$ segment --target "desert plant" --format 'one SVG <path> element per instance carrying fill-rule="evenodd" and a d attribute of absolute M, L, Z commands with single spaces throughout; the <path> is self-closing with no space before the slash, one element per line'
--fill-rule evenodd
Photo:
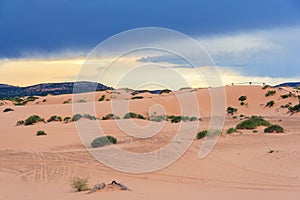
<path fill-rule="evenodd" d="M 173 116 L 168 116 L 168 120 L 172 121 L 170 122 L 173 123 L 179 123 L 182 119 L 182 117 L 181 116 L 177 116 L 171 115 Z"/>
<path fill-rule="evenodd" d="M 163 89 L 165 90 L 161 90 L 159 93 L 159 94 L 168 93 L 172 92 L 172 91 L 168 89 Z"/>
<path fill-rule="evenodd" d="M 55 116 L 51 116 L 47 121 L 48 122 L 57 121 L 55 122 L 62 121 L 62 118 L 59 116 L 53 115 Z"/>
<path fill-rule="evenodd" d="M 267 97 L 272 96 L 277 92 L 274 90 L 270 90 L 268 91 L 267 91 L 265 95 Z"/>
<path fill-rule="evenodd" d="M 300 103 L 294 106 L 290 106 L 288 109 L 289 109 L 289 112 L 293 113 L 300 112 Z"/>
<path fill-rule="evenodd" d="M 66 117 L 62 120 L 66 123 L 68 123 L 71 119 L 72 118 L 68 116 Z"/>
<path fill-rule="evenodd" d="M 201 139 L 207 136 L 208 132 L 209 131 L 206 130 L 198 132 L 196 137 L 197 139 Z"/>
<path fill-rule="evenodd" d="M 287 94 L 281 95 L 281 98 L 284 99 L 291 97 L 293 95 L 291 93 Z"/>
<path fill-rule="evenodd" d="M 93 148 L 107 146 L 105 145 L 115 144 L 117 143 L 117 139 L 112 136 L 105 136 L 97 138 L 92 141 L 91 145 Z"/>
<path fill-rule="evenodd" d="M 181 119 L 183 122 L 190 121 L 190 117 L 186 116 L 181 116 Z"/>
<path fill-rule="evenodd" d="M 137 99 L 143 99 L 145 97 L 141 96 L 135 96 L 131 98 L 132 100 Z"/>
<path fill-rule="evenodd" d="M 140 114 L 137 114 L 136 118 L 146 120 L 146 118 Z"/>
<path fill-rule="evenodd" d="M 89 114 L 83 114 L 83 118 L 85 118 L 91 120 L 97 120 L 98 118 Z"/>
<path fill-rule="evenodd" d="M 231 115 L 232 115 L 237 112 L 238 109 L 232 107 L 228 107 L 227 109 L 227 113 Z"/>
<path fill-rule="evenodd" d="M 259 132 L 256 130 L 251 131 L 254 133 L 255 133 Z"/>
<path fill-rule="evenodd" d="M 84 178 L 74 177 L 71 181 L 70 186 L 78 192 L 89 190 L 88 183 L 88 178 Z"/>
<path fill-rule="evenodd" d="M 84 117 L 80 114 L 75 114 L 74 116 L 73 114 L 72 121 L 77 121 L 82 118 Z"/>
<path fill-rule="evenodd" d="M 2 111 L 4 112 L 7 112 L 14 111 L 14 109 L 10 108 L 6 108 Z"/>
<path fill-rule="evenodd" d="M 284 131 L 283 127 L 279 126 L 281 125 L 273 124 L 275 125 L 272 125 L 264 129 L 264 132 L 267 133 L 273 133 L 274 132 L 279 133 L 283 133 Z"/>
<path fill-rule="evenodd" d="M 123 119 L 136 118 L 137 116 L 137 114 L 132 112 L 128 112 L 130 113 L 126 113 L 123 118 Z"/>
<path fill-rule="evenodd" d="M 38 132 L 37 130 L 36 136 L 47 135 L 45 131 L 39 130 Z"/>
<path fill-rule="evenodd" d="M 282 108 L 287 108 L 291 107 L 292 103 L 290 102 L 284 105 L 279 106 Z"/>
<path fill-rule="evenodd" d="M 273 87 L 269 85 L 265 85 L 261 88 L 264 89 L 265 91 L 265 89 Z"/>
<path fill-rule="evenodd" d="M 245 120 L 237 125 L 236 128 L 239 129 L 254 129 L 259 126 L 269 126 L 271 125 L 270 122 L 269 122 L 265 120 L 261 117 L 257 116 L 252 116 L 252 117 L 246 120 Z"/>
<path fill-rule="evenodd" d="M 268 103 L 267 101 L 266 107 L 270 107 L 269 108 L 273 106 L 275 103 L 274 101 L 269 101 Z"/>
<path fill-rule="evenodd" d="M 159 122 L 163 121 L 167 119 L 167 116 L 163 115 L 155 116 L 157 115 L 151 115 L 149 118 L 150 121 Z"/>
<path fill-rule="evenodd" d="M 105 99 L 105 95 L 103 95 L 97 100 L 100 101 L 104 101 Z"/>
<path fill-rule="evenodd" d="M 21 121 L 17 121 L 16 126 L 24 125 L 25 121 L 23 120 L 19 120 Z"/>
<path fill-rule="evenodd" d="M 111 114 L 108 114 L 102 117 L 102 120 L 109 120 L 120 119 L 120 117 L 114 114 L 110 113 Z"/>
<path fill-rule="evenodd" d="M 38 122 L 45 122 L 45 120 L 39 116 L 37 115 L 33 115 L 29 117 L 24 121 L 24 124 L 25 126 L 30 125 L 32 125 Z"/>
<path fill-rule="evenodd" d="M 194 116 L 190 118 L 190 121 L 195 121 L 200 120 L 196 117 Z"/>
<path fill-rule="evenodd" d="M 227 130 L 227 134 L 231 134 L 238 131 L 237 130 L 236 128 L 230 128 Z"/>
<path fill-rule="evenodd" d="M 247 100 L 247 96 L 240 96 L 238 100 L 243 102 L 243 101 Z"/>

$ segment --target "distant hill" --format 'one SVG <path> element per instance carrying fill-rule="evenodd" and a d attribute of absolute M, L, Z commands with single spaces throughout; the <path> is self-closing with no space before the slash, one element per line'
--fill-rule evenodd
<path fill-rule="evenodd" d="M 285 86 L 292 87 L 296 87 L 300 86 L 300 82 L 286 82 L 288 83 L 284 83 L 274 86 L 277 87 L 281 87 Z"/>
<path fill-rule="evenodd" d="M 32 96 L 45 96 L 49 94 L 53 95 L 68 94 L 72 94 L 74 86 L 76 86 L 75 89 L 74 93 L 92 92 L 93 91 L 100 91 L 114 89 L 111 87 L 109 87 L 99 83 L 93 82 L 88 82 L 82 81 L 84 82 L 75 82 L 53 83 L 49 83 L 33 85 L 34 86 L 20 87 L 3 84 L 0 84 L 0 98 L 11 98 L 15 97 Z"/>

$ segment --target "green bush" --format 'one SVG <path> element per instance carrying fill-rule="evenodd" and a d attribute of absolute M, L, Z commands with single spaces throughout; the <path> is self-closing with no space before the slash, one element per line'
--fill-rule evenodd
<path fill-rule="evenodd" d="M 66 123 L 68 123 L 71 119 L 71 117 L 67 116 L 69 117 L 66 117 L 62 120 Z"/>
<path fill-rule="evenodd" d="M 81 99 L 77 102 L 79 103 L 83 103 L 88 102 L 86 100 L 82 99 Z"/>
<path fill-rule="evenodd" d="M 253 130 L 253 133 L 257 133 L 258 131 L 257 130 Z"/>
<path fill-rule="evenodd" d="M 232 107 L 228 107 L 227 109 L 227 113 L 232 115 L 237 112 L 238 109 Z"/>
<path fill-rule="evenodd" d="M 243 102 L 243 101 L 247 100 L 247 96 L 240 96 L 238 100 Z"/>
<path fill-rule="evenodd" d="M 201 131 L 197 133 L 197 137 L 195 138 L 200 139 L 201 139 L 207 136 L 208 132 L 207 130 L 203 130 L 205 131 Z"/>
<path fill-rule="evenodd" d="M 38 122 L 45 122 L 45 120 L 39 116 L 37 115 L 33 115 L 29 117 L 24 121 L 24 124 L 25 126 L 30 125 L 32 125 Z"/>
<path fill-rule="evenodd" d="M 288 103 L 284 105 L 279 106 L 282 108 L 290 108 L 292 104 L 291 102 Z"/>
<path fill-rule="evenodd" d="M 168 93 L 172 92 L 172 91 L 168 89 L 163 89 L 165 90 L 161 90 L 159 93 L 159 94 Z"/>
<path fill-rule="evenodd" d="M 24 125 L 25 121 L 23 120 L 19 120 L 21 121 L 17 121 L 16 126 Z"/>
<path fill-rule="evenodd" d="M 245 105 L 245 102 L 241 101 L 243 102 L 240 102 L 241 107 L 242 106 Z"/>
<path fill-rule="evenodd" d="M 132 112 L 128 112 L 130 113 L 126 113 L 123 118 L 123 119 L 136 118 L 137 116 L 137 114 Z"/>
<path fill-rule="evenodd" d="M 117 139 L 112 136 L 105 136 L 97 138 L 92 141 L 91 145 L 93 148 L 107 146 L 105 145 L 115 144 L 117 143 Z"/>
<path fill-rule="evenodd" d="M 47 135 L 45 131 L 40 130 L 38 131 L 37 132 L 36 136 Z"/>
<path fill-rule="evenodd" d="M 195 121 L 200 120 L 196 117 L 194 116 L 190 118 L 190 121 Z"/>
<path fill-rule="evenodd" d="M 109 120 L 120 119 L 120 117 L 114 114 L 110 113 L 111 114 L 108 114 L 102 117 L 102 120 Z"/>
<path fill-rule="evenodd" d="M 181 116 L 177 116 L 171 115 L 173 116 L 169 116 L 168 119 L 169 121 L 170 119 L 171 123 L 177 123 L 181 122 L 182 118 Z"/>
<path fill-rule="evenodd" d="M 105 95 L 103 95 L 97 100 L 100 101 L 104 101 L 105 99 Z"/>
<path fill-rule="evenodd" d="M 89 114 L 83 114 L 83 118 L 85 118 L 91 120 L 97 120 L 98 118 Z"/>
<path fill-rule="evenodd" d="M 88 183 L 88 178 L 84 178 L 74 177 L 71 181 L 70 186 L 78 192 L 89 190 Z"/>
<path fill-rule="evenodd" d="M 136 118 L 145 120 L 147 119 L 143 116 L 139 114 L 137 114 Z"/>
<path fill-rule="evenodd" d="M 137 99 L 143 99 L 145 97 L 141 96 L 135 96 L 131 98 L 132 100 Z"/>
<path fill-rule="evenodd" d="M 150 116 L 149 120 L 152 121 L 156 122 L 160 122 L 166 120 L 167 120 L 167 116 L 163 115 L 155 116 L 157 115 L 154 115 Z"/>
<path fill-rule="evenodd" d="M 267 91 L 268 92 L 264 95 L 267 97 L 272 96 L 277 92 L 274 90 L 271 90 Z"/>
<path fill-rule="evenodd" d="M 274 101 L 269 101 L 268 103 L 267 101 L 266 107 L 270 107 L 269 108 L 273 106 L 275 103 Z"/>
<path fill-rule="evenodd" d="M 227 130 L 227 134 L 231 134 L 238 131 L 237 130 L 236 128 L 230 128 Z"/>
<path fill-rule="evenodd" d="M 242 122 L 235 127 L 238 129 L 254 129 L 259 126 L 269 126 L 271 125 L 270 122 L 269 122 L 265 120 L 261 117 L 257 116 L 252 116 L 252 117 Z"/>
<path fill-rule="evenodd" d="M 274 132 L 279 133 L 283 133 L 284 131 L 283 127 L 280 126 L 280 125 L 274 124 L 276 125 L 272 125 L 268 127 L 265 129 L 264 130 L 265 133 L 273 133 Z"/>
<path fill-rule="evenodd" d="M 292 113 L 300 112 L 300 102 L 298 105 L 292 106 L 289 107 L 289 111 Z"/>
<path fill-rule="evenodd" d="M 6 108 L 2 111 L 4 112 L 7 112 L 14 111 L 14 109 L 10 108 Z"/>
<path fill-rule="evenodd" d="M 267 85 L 263 86 L 262 89 L 264 89 L 264 90 L 268 88 L 271 88 L 273 86 Z"/>
<path fill-rule="evenodd" d="M 291 97 L 293 95 L 291 93 L 287 94 L 281 95 L 281 98 L 284 99 Z"/>
<path fill-rule="evenodd" d="M 77 121 L 81 119 L 82 118 L 84 117 L 80 114 L 75 114 L 74 116 L 73 114 L 72 121 Z"/>
<path fill-rule="evenodd" d="M 62 121 L 62 118 L 59 116 L 53 115 L 55 116 L 51 116 L 47 121 L 48 122 L 52 122 L 53 121 L 57 122 L 60 121 L 58 122 Z"/>

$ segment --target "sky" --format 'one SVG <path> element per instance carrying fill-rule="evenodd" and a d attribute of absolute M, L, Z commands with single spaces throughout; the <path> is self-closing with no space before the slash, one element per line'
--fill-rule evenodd
<path fill-rule="evenodd" d="M 211 64 L 217 66 L 223 83 L 252 81 L 265 82 L 272 84 L 289 81 L 300 81 L 300 36 L 300 1 L 294 0 L 247 0 L 243 1 L 235 0 L 192 0 L 188 1 L 166 0 L 141 1 L 137 0 L 92 0 L 88 1 L 84 0 L 0 0 L 0 83 L 4 83 L 23 86 L 45 82 L 53 82 L 74 81 L 90 52 L 102 42 L 124 31 L 137 28 L 148 27 L 160 27 L 177 31 L 193 39 L 200 44 L 212 60 Z M 194 87 L 201 86 L 193 68 L 188 65 L 184 65 L 176 56 L 160 52 L 154 53 L 143 52 L 143 54 L 130 55 L 126 62 L 120 61 L 102 81 L 113 86 L 141 87 L 135 83 L 119 85 L 117 84 L 125 81 L 117 81 L 136 66 L 146 66 L 140 74 L 147 73 L 154 77 L 163 72 L 171 81 L 175 82 L 171 71 L 181 74 Z M 116 54 L 111 53 L 129 43 L 119 43 L 107 50 L 99 61 L 99 66 L 88 70 L 94 77 L 96 73 L 100 73 L 101 65 L 105 66 Z M 185 53 L 192 55 L 193 51 L 187 43 L 170 37 L 165 43 L 180 44 Z M 209 65 L 195 66 L 207 71 L 211 70 Z M 129 41 L 139 43 L 139 38 L 133 38 Z M 171 69 L 165 71 L 166 66 Z M 83 77 L 89 77 L 86 73 Z"/>

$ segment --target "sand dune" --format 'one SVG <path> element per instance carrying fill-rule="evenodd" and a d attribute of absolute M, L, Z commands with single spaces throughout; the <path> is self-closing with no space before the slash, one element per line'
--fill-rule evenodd
<path fill-rule="evenodd" d="M 240 115 L 261 115 L 271 122 L 281 125 L 285 128 L 285 134 L 263 134 L 263 128 L 258 128 L 256 134 L 243 129 L 242 133 L 225 134 L 220 137 L 217 144 L 210 154 L 205 159 L 199 159 L 198 152 L 204 140 L 194 140 L 190 148 L 173 164 L 161 170 L 149 173 L 135 174 L 120 172 L 110 168 L 99 162 L 85 149 L 80 140 L 74 122 L 65 123 L 61 122 L 40 123 L 30 126 L 15 126 L 17 121 L 25 119 L 34 113 L 48 120 L 53 115 L 58 115 L 64 118 L 73 115 L 72 98 L 75 102 L 78 110 L 82 109 L 95 102 L 95 113 L 89 113 L 101 118 L 110 112 L 122 117 L 128 110 L 145 116 L 154 114 L 181 115 L 182 108 L 188 116 L 196 116 L 202 119 L 197 130 L 204 130 L 208 128 L 211 114 L 211 101 L 208 89 L 189 89 L 160 95 L 156 94 L 144 93 L 133 95 L 129 91 L 123 90 L 81 94 L 76 96 L 66 95 L 40 97 L 36 100 L 28 103 L 24 106 L 15 106 L 8 100 L 2 102 L 0 117 L 1 124 L 0 129 L 0 199 L 115 199 L 185 199 L 189 198 L 198 199 L 299 199 L 300 191 L 300 117 L 299 113 L 291 115 L 286 108 L 280 108 L 290 102 L 293 106 L 299 103 L 297 96 L 283 99 L 281 95 L 291 92 L 299 95 L 289 88 L 273 88 L 263 89 L 259 86 L 225 86 L 226 108 L 230 106 L 239 109 L 233 116 L 227 114 L 224 129 L 225 133 L 228 128 L 233 127 L 241 121 Z M 149 139 L 130 137 L 114 120 L 97 120 L 104 133 L 108 133 L 118 139 L 117 147 L 132 152 L 139 153 L 157 150 L 171 142 L 181 124 L 173 124 L 169 122 L 152 122 L 145 120 L 135 119 L 132 121 L 141 127 L 151 127 L 159 132 Z M 70 189 L 69 184 L 71 177 L 89 177 L 90 187 L 94 184 L 103 182 L 108 183 L 114 179 L 127 185 L 132 191 L 105 190 L 90 194 L 84 192 L 76 193 Z M 81 123 L 86 123 L 85 132 L 94 132 L 90 121 L 86 119 L 81 119 Z M 246 105 L 240 105 L 239 96 L 247 95 Z M 37 137 L 36 130 L 44 130 L 48 135 Z M 272 96 L 266 97 L 265 93 L 271 89 L 277 92 Z M 275 103 L 273 107 L 267 107 L 266 103 L 273 100 Z M 3 113 L 2 110 L 9 107 L 15 110 Z M 120 123 L 128 124 L 132 122 L 121 119 Z M 133 125 L 127 132 L 136 132 Z M 130 99 L 135 96 L 141 96 L 141 99 Z M 104 95 L 104 101 L 97 101 Z M 196 101 L 189 99 L 196 96 Z M 137 133 L 142 135 L 147 133 Z M 270 149 L 274 152 L 269 153 Z"/>

